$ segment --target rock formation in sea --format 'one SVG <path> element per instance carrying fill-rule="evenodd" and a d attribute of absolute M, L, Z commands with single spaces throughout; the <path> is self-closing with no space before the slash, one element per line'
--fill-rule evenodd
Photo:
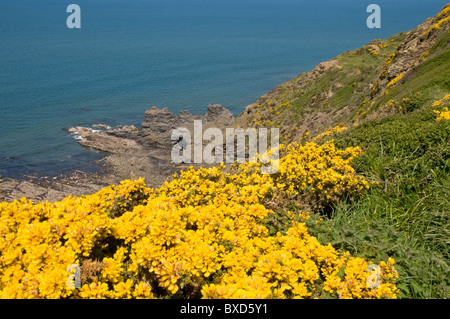
<path fill-rule="evenodd" d="M 122 125 L 115 128 L 110 128 L 106 125 L 100 123 L 92 124 L 93 128 L 77 126 L 67 129 L 67 132 L 74 135 L 81 146 L 103 152 L 106 156 L 99 163 L 102 168 L 98 174 L 89 174 L 79 171 L 71 175 L 53 179 L 43 176 L 38 176 L 24 180 L 16 180 L 4 178 L 0 185 L 0 201 L 11 201 L 23 197 L 36 201 L 48 200 L 53 201 L 61 200 L 71 194 L 76 195 L 90 194 L 110 184 L 116 184 L 125 179 L 144 177 L 149 187 L 157 187 L 163 184 L 170 176 L 191 165 L 200 166 L 192 164 L 174 164 L 171 160 L 171 150 L 176 141 L 171 141 L 171 131 L 177 128 L 193 129 L 194 120 L 201 120 L 203 128 L 215 127 L 223 130 L 231 126 L 234 120 L 233 114 L 220 104 L 211 104 L 204 115 L 194 115 L 187 111 L 182 111 L 178 114 L 172 113 L 167 108 L 161 109 L 153 107 L 145 112 L 145 117 L 140 129 L 132 125 Z"/>

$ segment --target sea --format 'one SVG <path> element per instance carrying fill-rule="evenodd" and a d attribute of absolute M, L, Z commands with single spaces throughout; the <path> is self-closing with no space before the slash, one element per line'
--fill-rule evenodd
<path fill-rule="evenodd" d="M 358 48 L 375 39 L 386 38 L 399 32 L 409 30 L 436 14 L 449 1 L 431 0 L 320 0 L 312 1 L 290 0 L 25 0 L 0 0 L 0 176 L 16 178 L 34 174 L 56 176 L 76 170 L 90 171 L 97 169 L 95 161 L 103 158 L 105 154 L 81 147 L 66 129 L 75 126 L 91 126 L 98 123 L 114 126 L 131 124 L 140 127 L 146 110 L 154 106 L 161 108 L 167 107 L 174 112 L 188 110 L 194 114 L 204 114 L 208 104 L 221 103 L 237 116 L 249 105 L 278 85 L 346 51 Z M 369 29 L 366 23 L 368 4 L 377 3 L 381 10 L 381 28 Z M 80 28 L 69 28 L 66 21 L 71 14 L 67 9 L 72 3 L 80 7 Z"/>

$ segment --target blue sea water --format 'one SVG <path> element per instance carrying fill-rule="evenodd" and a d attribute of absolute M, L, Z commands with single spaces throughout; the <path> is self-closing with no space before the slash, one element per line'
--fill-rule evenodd
<path fill-rule="evenodd" d="M 311 1 L 289 0 L 72 0 L 0 0 L 0 175 L 16 177 L 21 174 L 36 173 L 54 175 L 74 169 L 88 170 L 93 168 L 92 161 L 105 155 L 82 148 L 64 128 L 102 123 L 112 126 L 120 124 L 135 124 L 138 128 L 144 117 L 144 112 L 152 106 L 167 107 L 176 112 L 186 109 L 193 113 L 204 113 L 209 103 L 221 103 L 237 115 L 247 106 L 278 85 L 345 51 L 360 47 L 377 38 L 385 38 L 402 31 L 408 31 L 437 13 L 447 2 L 438 0 L 341 0 L 323 0 Z M 382 8 L 382 29 L 370 29 L 366 27 L 367 5 L 376 2 Z M 81 7 L 81 29 L 70 29 L 66 27 L 67 5 L 75 3 Z"/>

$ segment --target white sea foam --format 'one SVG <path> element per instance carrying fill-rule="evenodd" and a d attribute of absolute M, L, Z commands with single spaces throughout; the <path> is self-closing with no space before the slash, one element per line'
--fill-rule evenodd
<path fill-rule="evenodd" d="M 81 135 L 77 132 L 73 132 L 75 133 L 71 133 L 71 134 L 74 138 L 76 140 L 81 140 L 83 139 Z"/>

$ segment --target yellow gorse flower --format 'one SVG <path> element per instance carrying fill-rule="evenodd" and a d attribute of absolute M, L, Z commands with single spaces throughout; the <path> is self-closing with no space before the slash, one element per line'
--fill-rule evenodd
<path fill-rule="evenodd" d="M 70 197 L 55 203 L 44 202 L 35 204 L 25 199 L 11 203 L 0 203 L 0 298 L 155 298 L 170 297 L 235 298 L 316 298 L 326 294 L 339 298 L 394 298 L 398 295 L 395 285 L 396 272 L 392 260 L 380 263 L 380 288 L 373 289 L 366 286 L 368 262 L 337 251 L 330 245 L 322 245 L 308 231 L 304 222 L 310 216 L 305 212 L 288 212 L 289 224 L 287 231 L 273 235 L 267 226 L 268 218 L 276 214 L 270 207 L 274 201 L 286 199 L 302 202 L 311 197 L 319 205 L 337 201 L 342 195 L 359 196 L 369 187 L 369 182 L 357 175 L 351 165 L 352 160 L 362 152 L 359 148 L 337 149 L 331 140 L 321 145 L 314 143 L 280 145 L 279 173 L 271 175 L 260 175 L 261 164 L 256 163 L 185 170 L 158 189 L 147 188 L 143 180 L 127 180 L 104 189 L 95 194 L 81 197 Z M 67 267 L 74 264 L 81 265 L 81 288 L 69 288 Z"/>
<path fill-rule="evenodd" d="M 445 107 L 442 111 L 434 110 L 434 111 L 437 115 L 436 121 L 444 120 L 450 120 L 450 112 L 448 108 L 449 107 Z"/>
<path fill-rule="evenodd" d="M 434 110 L 434 112 L 437 116 L 436 120 L 438 121 L 445 120 L 450 120 L 450 112 L 447 106 L 443 108 L 442 111 L 436 110 Z M 450 103 L 450 94 L 445 95 L 442 99 L 435 101 L 432 105 L 433 107 L 437 107 L 446 105 Z"/>
<path fill-rule="evenodd" d="M 330 135 L 333 135 L 339 133 L 348 129 L 349 128 L 345 126 L 341 123 L 335 127 L 330 127 L 325 130 L 316 136 L 312 139 L 314 142 L 319 141 L 326 137 Z"/>
<path fill-rule="evenodd" d="M 398 76 L 393 79 L 387 84 L 387 88 L 390 88 L 396 85 L 398 81 L 399 82 L 402 78 L 403 80 L 404 74 L 405 73 L 400 73 Z"/>

